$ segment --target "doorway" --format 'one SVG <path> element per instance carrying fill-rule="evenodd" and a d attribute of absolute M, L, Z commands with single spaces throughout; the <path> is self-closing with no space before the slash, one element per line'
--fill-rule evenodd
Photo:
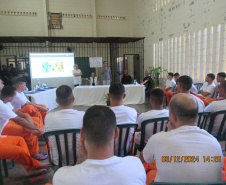
<path fill-rule="evenodd" d="M 137 80 L 138 83 L 140 83 L 140 65 L 139 54 L 124 54 L 123 57 L 117 57 L 117 81 L 120 82 L 123 75 L 125 69 L 128 70 L 128 74 L 132 77 L 132 83 L 134 79 Z"/>

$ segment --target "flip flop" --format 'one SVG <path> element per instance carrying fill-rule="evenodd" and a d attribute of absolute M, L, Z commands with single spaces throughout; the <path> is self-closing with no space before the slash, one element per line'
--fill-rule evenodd
<path fill-rule="evenodd" d="M 24 180 L 24 185 L 37 185 L 46 183 L 48 180 L 48 179 L 41 176 L 36 176 L 34 177 L 29 179 L 25 181 Z"/>
<path fill-rule="evenodd" d="M 43 172 L 38 175 L 39 176 L 45 175 L 51 172 L 52 171 L 51 168 L 47 170 L 48 171 Z M 29 177 L 37 177 L 37 173 L 36 175 L 32 175 Z"/>
<path fill-rule="evenodd" d="M 41 155 L 38 159 L 35 160 L 39 160 L 39 161 L 48 159 L 48 155 L 46 153 L 42 153 L 42 157 Z"/>

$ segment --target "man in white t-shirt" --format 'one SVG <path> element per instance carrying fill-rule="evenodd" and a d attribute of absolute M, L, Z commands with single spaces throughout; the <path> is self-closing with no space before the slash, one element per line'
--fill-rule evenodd
<path fill-rule="evenodd" d="M 223 99 L 222 100 L 214 101 L 207 106 L 204 110 L 206 112 L 214 112 L 219 111 L 226 110 L 226 80 L 224 80 L 221 84 L 219 88 L 219 97 Z M 220 125 L 223 118 L 223 115 L 218 115 L 215 119 L 215 121 L 213 127 L 212 132 L 211 134 L 215 136 L 217 136 Z M 226 127 L 226 123 L 225 125 L 224 123 L 223 132 L 225 132 Z"/>
<path fill-rule="evenodd" d="M 173 73 L 169 72 L 167 76 L 167 79 L 165 88 L 162 88 L 163 91 L 173 92 L 173 88 L 176 84 L 175 80 L 173 78 Z"/>
<path fill-rule="evenodd" d="M 223 82 L 224 81 L 226 77 L 226 73 L 224 72 L 219 72 L 217 75 L 216 82 L 217 80 L 216 90 L 215 88 L 216 96 L 217 98 L 219 94 L 219 87 L 222 81 Z"/>
<path fill-rule="evenodd" d="M 16 88 L 16 94 L 15 98 L 11 101 L 12 106 L 17 110 L 21 111 L 20 112 L 28 114 L 33 117 L 37 117 L 41 120 L 42 124 L 41 123 L 40 128 L 44 129 L 44 124 L 43 126 L 44 119 L 46 115 L 48 110 L 49 110 L 45 105 L 39 104 L 34 103 L 29 101 L 23 92 L 25 91 L 26 87 L 26 80 L 23 78 L 19 78 L 15 81 L 14 85 Z"/>
<path fill-rule="evenodd" d="M 183 93 L 179 93 L 172 98 L 169 105 L 169 115 L 170 123 L 168 127 L 170 131 L 166 132 L 161 132 L 154 135 L 149 139 L 147 145 L 141 153 L 140 156 L 141 161 L 145 161 L 149 163 L 156 161 L 157 173 L 155 180 L 157 182 L 187 182 L 191 183 L 206 182 L 221 181 L 222 179 L 223 156 L 221 147 L 218 141 L 206 131 L 197 127 L 198 107 L 196 99 L 191 95 Z"/>
<path fill-rule="evenodd" d="M 108 96 L 110 100 L 110 102 L 111 110 L 115 113 L 116 117 L 116 121 L 117 125 L 124 124 L 132 123 L 136 123 L 137 117 L 137 111 L 133 108 L 126 106 L 123 105 L 123 99 L 126 97 L 124 85 L 121 83 L 113 83 L 110 87 Z M 127 144 L 127 151 L 128 151 L 130 143 L 131 142 L 134 131 L 134 129 L 132 128 L 130 129 L 129 138 Z M 116 139 L 115 144 L 115 154 L 118 154 L 118 139 Z M 120 142 L 122 142 L 121 152 L 121 156 L 125 155 L 123 150 L 125 149 L 123 147 L 124 139 Z M 122 137 L 123 139 L 125 136 L 125 132 L 123 132 Z"/>
<path fill-rule="evenodd" d="M 82 84 L 82 78 L 81 80 L 82 73 L 80 69 L 78 69 L 78 65 L 76 63 L 74 66 L 74 70 L 73 68 L 72 73 L 74 77 L 74 87 L 78 86 Z"/>
<path fill-rule="evenodd" d="M 37 118 L 31 118 L 31 117 L 20 112 L 13 108 L 11 104 L 10 103 L 14 98 L 16 95 L 16 90 L 14 87 L 10 86 L 4 86 L 4 87 L 1 92 L 0 105 L 0 135 L 19 136 L 23 137 L 26 142 L 31 156 L 35 159 L 43 160 L 47 158 L 47 155 L 38 154 L 39 148 L 37 136 L 42 136 L 44 132 L 43 130 L 36 126 L 34 125 L 39 124 L 40 124 L 40 120 Z M 34 123 L 37 122 L 39 123 Z"/>
<path fill-rule="evenodd" d="M 199 94 L 200 95 L 206 98 L 212 98 L 214 94 L 216 86 L 213 81 L 214 81 L 215 77 L 215 75 L 211 73 L 207 74 L 207 75 L 205 79 L 205 82 L 198 92 Z"/>
<path fill-rule="evenodd" d="M 99 184 L 116 185 L 146 185 L 146 176 L 144 168 L 141 162 L 138 158 L 131 156 L 124 157 L 120 157 L 114 156 L 113 147 L 114 149 L 114 139 L 118 137 L 118 130 L 116 126 L 116 118 L 114 112 L 110 109 L 104 106 L 93 106 L 87 110 L 84 116 L 83 123 L 83 127 L 81 130 L 81 134 L 79 146 L 79 155 L 76 166 L 69 166 L 60 168 L 54 175 L 53 180 L 53 185 L 63 185 L 61 184 L 72 185 L 76 184 L 83 185 L 95 185 Z"/>
<path fill-rule="evenodd" d="M 70 87 L 66 85 L 61 85 L 63 86 L 58 87 L 56 91 L 56 101 L 59 105 L 59 111 L 48 113 L 45 119 L 45 132 L 61 130 L 68 129 L 80 129 L 82 128 L 84 112 L 82 111 L 78 111 L 73 109 L 74 97 L 72 91 Z M 51 144 L 51 148 L 52 160 L 55 165 L 58 165 L 58 158 L 59 160 L 57 147 L 56 143 L 55 138 L 54 136 L 49 138 L 50 144 Z M 69 155 L 71 160 L 70 162 L 72 165 L 73 161 L 73 155 L 72 144 L 73 146 L 72 139 L 72 135 L 68 136 L 68 137 L 69 145 Z M 64 138 L 60 136 L 61 147 L 63 152 L 65 147 L 64 144 Z M 63 158 L 62 162 L 64 166 L 66 163 L 66 159 L 64 151 L 62 154 Z M 77 144 L 76 146 L 78 147 L 78 142 L 80 137 L 79 133 L 76 138 Z"/>
<path fill-rule="evenodd" d="M 171 72 L 169 72 L 167 76 L 167 79 L 165 88 L 161 88 L 164 92 L 166 96 L 167 100 L 168 104 L 169 103 L 172 96 L 173 91 L 175 86 L 176 86 L 176 83 L 174 79 L 173 78 L 173 73 Z"/>
<path fill-rule="evenodd" d="M 159 89 L 153 89 L 150 93 L 150 103 L 152 108 L 153 109 L 149 111 L 144 113 L 141 113 L 137 119 L 138 127 L 137 129 L 141 129 L 141 123 L 146 120 L 151 119 L 165 117 L 169 117 L 169 111 L 163 108 L 164 100 L 165 95 L 164 94 L 163 90 Z M 154 124 L 147 124 L 145 128 L 145 144 L 147 143 L 149 138 L 153 135 L 153 132 Z M 135 132 L 135 142 L 136 144 L 140 144 L 141 134 L 141 132 Z M 161 130 L 160 129 L 160 124 L 157 128 L 157 131 Z"/>
<path fill-rule="evenodd" d="M 177 93 L 185 93 L 190 94 L 190 91 L 191 87 L 193 83 L 192 78 L 190 76 L 184 75 L 180 77 L 177 82 Z M 203 112 L 205 107 L 205 105 L 202 100 L 194 95 L 191 94 L 197 101 L 198 103 L 198 112 Z"/>

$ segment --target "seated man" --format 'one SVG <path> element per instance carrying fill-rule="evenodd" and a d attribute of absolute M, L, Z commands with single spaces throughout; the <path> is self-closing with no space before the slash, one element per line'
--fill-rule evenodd
<path fill-rule="evenodd" d="M 165 117 L 169 117 L 169 111 L 163 108 L 164 100 L 164 96 L 165 98 L 164 92 L 160 89 L 153 89 L 150 93 L 150 102 L 152 109 L 150 111 L 143 113 L 140 114 L 137 120 L 138 126 L 137 130 L 138 129 L 141 129 L 141 123 L 146 120 L 151 119 Z M 149 138 L 152 136 L 153 130 L 153 124 L 148 124 L 145 129 L 145 143 L 147 143 Z M 140 144 L 140 142 L 141 132 L 136 132 L 135 135 L 135 142 L 136 144 Z"/>
<path fill-rule="evenodd" d="M 63 185 L 61 184 L 72 185 L 76 184 L 83 185 L 97 185 L 101 184 L 114 185 L 146 185 L 146 176 L 143 165 L 139 160 L 132 156 L 123 157 L 123 158 L 115 156 L 113 151 L 114 145 L 114 141 L 118 136 L 118 130 L 116 126 L 116 118 L 113 111 L 107 107 L 101 106 L 93 106 L 87 110 L 84 116 L 83 123 L 83 127 L 81 131 L 81 136 L 79 146 L 79 157 L 75 166 L 69 166 L 60 168 L 54 175 L 53 180 L 53 185 Z"/>
<path fill-rule="evenodd" d="M 10 86 L 6 86 L 1 90 L 0 107 L 0 134 L 5 135 L 15 136 L 19 136 L 23 137 L 26 142 L 31 156 L 35 159 L 43 160 L 47 158 L 47 155 L 43 155 L 38 153 L 39 148 L 37 136 L 42 136 L 44 131 L 38 127 L 34 125 L 36 124 L 41 124 L 39 123 L 33 123 L 35 122 L 39 122 L 41 121 L 37 118 L 32 118 L 32 119 L 28 116 L 14 109 L 13 108 L 10 103 L 14 98 L 16 95 L 16 90 L 14 87 Z"/>
<path fill-rule="evenodd" d="M 60 130 L 67 129 L 80 129 L 82 128 L 84 112 L 82 111 L 78 111 L 73 109 L 74 97 L 72 93 L 72 89 L 70 87 L 66 85 L 61 85 L 63 86 L 58 87 L 56 91 L 56 101 L 59 105 L 59 111 L 54 112 L 47 114 L 47 115 L 45 119 L 45 132 Z M 55 137 L 50 137 L 49 140 L 51 145 L 52 159 L 53 163 L 58 166 L 58 152 Z M 70 159 L 74 160 L 73 159 L 72 142 L 69 142 Z M 63 153 L 63 164 L 66 164 L 66 160 L 65 153 Z M 61 145 L 64 149 L 64 137 L 60 138 L 62 144 Z M 79 135 L 77 135 L 77 141 L 79 141 Z M 73 163 L 73 160 L 69 162 Z M 78 148 L 78 144 L 77 142 L 77 146 Z"/>
<path fill-rule="evenodd" d="M 99 84 L 99 82 L 97 78 L 98 77 L 96 77 L 94 72 L 92 72 L 91 75 L 90 79 L 86 78 L 85 80 L 87 80 L 90 84 L 90 86 L 95 86 Z"/>
<path fill-rule="evenodd" d="M 205 79 L 205 82 L 198 92 L 199 94 L 197 95 L 200 95 L 206 98 L 212 98 L 215 91 L 216 86 L 215 85 L 213 81 L 214 81 L 215 77 L 215 75 L 211 73 L 207 74 L 207 75 Z"/>
<path fill-rule="evenodd" d="M 45 105 L 38 104 L 31 102 L 28 100 L 23 92 L 25 91 L 26 85 L 26 80 L 23 78 L 18 78 L 15 82 L 14 87 L 15 85 L 16 89 L 17 92 L 15 97 L 11 103 L 13 107 L 21 112 L 29 114 L 29 115 L 34 117 L 38 117 L 42 122 L 43 123 L 48 110 L 49 109 L 45 107 Z"/>
<path fill-rule="evenodd" d="M 23 165 L 27 172 L 28 177 L 29 176 L 38 175 L 42 175 L 47 172 L 47 171 L 50 167 L 50 164 L 48 163 L 40 163 L 39 161 L 32 158 L 31 157 L 26 143 L 22 137 L 16 136 L 7 136 L 3 135 L 1 136 L 0 137 L 0 159 L 11 159 Z"/>
<path fill-rule="evenodd" d="M 121 83 L 124 84 L 131 84 L 132 82 L 132 77 L 128 74 L 128 70 L 125 69 L 124 72 L 123 76 L 121 80 Z"/>
<path fill-rule="evenodd" d="M 111 110 L 115 113 L 117 126 L 118 125 L 120 124 L 131 123 L 136 123 L 137 117 L 137 111 L 133 108 L 126 106 L 123 105 L 123 100 L 125 97 L 125 89 L 122 83 L 113 83 L 110 87 L 108 96 L 110 100 L 110 102 Z M 129 145 L 131 141 L 134 130 L 135 129 L 131 128 L 130 131 L 129 139 L 127 143 L 127 149 L 129 149 Z M 118 149 L 118 139 L 116 139 L 115 143 L 115 154 L 117 153 Z M 122 150 L 122 154 L 120 155 L 124 155 L 123 148 L 122 146 L 121 152 Z M 122 138 L 126 137 L 125 136 L 125 134 L 123 134 Z"/>
<path fill-rule="evenodd" d="M 176 84 L 175 80 L 173 78 L 173 73 L 169 72 L 167 76 L 167 79 L 165 88 L 162 88 L 163 91 L 173 92 L 173 88 Z"/>
<path fill-rule="evenodd" d="M 142 82 L 141 80 L 141 85 L 145 85 L 145 91 L 146 93 L 149 89 L 151 85 L 152 79 L 150 75 L 150 72 L 147 70 L 145 70 L 145 76 L 143 80 Z"/>
<path fill-rule="evenodd" d="M 179 80 L 180 74 L 178 73 L 174 73 L 173 77 L 174 77 L 175 82 L 177 83 L 178 78 Z M 176 94 L 177 90 L 177 85 L 175 85 L 172 90 L 171 95 L 172 95 Z"/>
<path fill-rule="evenodd" d="M 215 90 L 216 94 L 216 97 L 218 97 L 219 93 L 219 87 L 222 81 L 223 82 L 224 81 L 226 77 L 226 73 L 224 72 L 219 72 L 217 75 L 216 82 L 217 80 L 217 85 Z"/>
<path fill-rule="evenodd" d="M 173 78 L 173 73 L 171 72 L 169 72 L 167 76 L 167 79 L 165 88 L 161 88 L 164 92 L 167 98 L 167 100 L 168 104 L 172 95 L 170 94 L 172 93 L 174 88 L 176 85 L 176 83 L 174 79 Z"/>
<path fill-rule="evenodd" d="M 224 80 L 221 84 L 219 88 L 219 97 L 223 98 L 221 99 L 223 100 L 214 101 L 207 106 L 204 110 L 206 112 L 214 112 L 224 110 L 226 110 L 226 80 Z M 215 123 L 214 123 L 212 132 L 211 134 L 215 136 L 218 134 L 219 127 L 223 118 L 223 115 L 218 115 L 215 119 Z M 225 130 L 226 126 L 226 124 L 225 123 L 223 130 Z"/>
<path fill-rule="evenodd" d="M 188 76 L 184 75 L 180 77 L 177 82 L 177 93 L 183 93 L 190 94 L 190 93 L 189 89 L 190 90 L 193 83 L 192 78 Z M 198 112 L 203 112 L 205 107 L 205 105 L 202 100 L 194 95 L 191 95 L 197 100 L 198 104 Z"/>
<path fill-rule="evenodd" d="M 206 182 L 221 181 L 222 179 L 223 156 L 221 147 L 218 141 L 206 131 L 197 127 L 198 107 L 196 99 L 192 95 L 181 93 L 174 96 L 170 102 L 169 107 L 169 115 L 170 123 L 168 132 L 161 132 L 154 135 L 149 139 L 147 145 L 141 153 L 140 156 L 141 161 L 150 163 L 156 160 L 157 174 L 155 178 L 155 182 L 187 182 L 191 183 Z M 209 160 L 212 160 L 216 162 L 206 162 Z"/>

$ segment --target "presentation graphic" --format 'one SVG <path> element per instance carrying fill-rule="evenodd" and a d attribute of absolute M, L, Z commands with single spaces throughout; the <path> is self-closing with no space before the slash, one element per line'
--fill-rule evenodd
<path fill-rule="evenodd" d="M 42 63 L 43 73 L 59 72 L 64 72 L 64 63 L 62 62 L 44 62 Z"/>
<path fill-rule="evenodd" d="M 72 53 L 30 53 L 30 57 L 31 77 L 34 78 L 47 78 L 66 77 L 71 77 L 73 76 L 71 71 L 72 71 L 74 63 L 74 54 Z"/>

